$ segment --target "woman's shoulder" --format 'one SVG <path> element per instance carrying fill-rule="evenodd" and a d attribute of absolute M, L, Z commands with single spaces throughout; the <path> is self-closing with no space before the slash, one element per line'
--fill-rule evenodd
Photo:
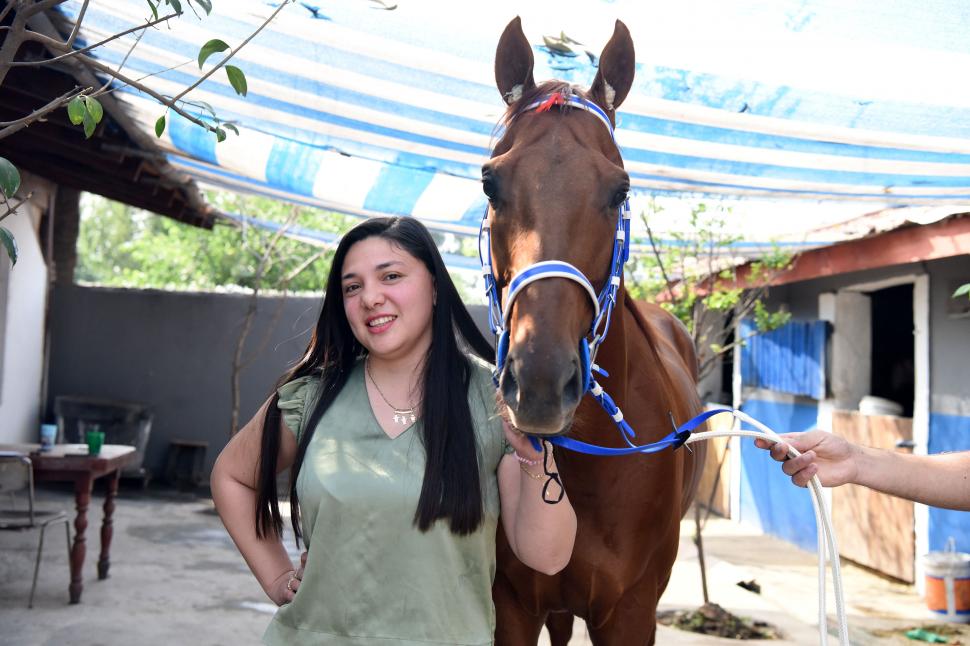
<path fill-rule="evenodd" d="M 320 375 L 314 374 L 297 378 L 287 382 L 277 389 L 278 397 L 277 405 L 287 426 L 298 436 L 303 428 L 306 413 L 311 404 L 316 398 L 320 384 Z"/>

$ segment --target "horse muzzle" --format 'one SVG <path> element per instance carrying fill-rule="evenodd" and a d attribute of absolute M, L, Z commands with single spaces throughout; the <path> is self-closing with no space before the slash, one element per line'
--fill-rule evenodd
<path fill-rule="evenodd" d="M 521 351 L 514 347 L 509 352 L 499 379 L 499 389 L 513 425 L 522 432 L 538 436 L 554 436 L 566 433 L 571 425 L 574 413 L 584 393 L 584 384 L 581 364 L 576 352 L 541 353 Z"/>

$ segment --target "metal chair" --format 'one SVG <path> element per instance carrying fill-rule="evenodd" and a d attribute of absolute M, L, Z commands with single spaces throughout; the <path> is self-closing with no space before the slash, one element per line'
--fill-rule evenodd
<path fill-rule="evenodd" d="M 33 600 L 37 584 L 45 532 L 47 527 L 53 523 L 64 522 L 67 541 L 68 561 L 71 554 L 70 521 L 64 511 L 46 511 L 36 510 L 34 504 L 34 487 L 32 463 L 28 456 L 15 452 L 0 452 L 0 494 L 10 494 L 9 500 L 15 500 L 13 494 L 27 489 L 28 495 L 28 507 L 26 511 L 15 509 L 13 503 L 8 507 L 0 508 L 0 530 L 28 530 L 39 529 L 40 531 L 32 584 L 27 608 L 32 608 Z"/>

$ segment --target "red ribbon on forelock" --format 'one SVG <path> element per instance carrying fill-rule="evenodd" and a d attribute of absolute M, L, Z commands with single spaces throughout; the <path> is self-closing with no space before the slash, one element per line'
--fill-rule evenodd
<path fill-rule="evenodd" d="M 549 98 L 542 103 L 536 110 L 537 113 L 541 113 L 549 110 L 556 105 L 563 105 L 566 101 L 564 96 L 560 93 L 556 93 L 549 96 Z"/>

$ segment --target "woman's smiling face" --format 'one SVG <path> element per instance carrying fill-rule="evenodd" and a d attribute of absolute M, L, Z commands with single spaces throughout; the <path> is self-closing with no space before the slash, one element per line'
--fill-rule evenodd
<path fill-rule="evenodd" d="M 422 357 L 430 346 L 432 335 L 432 314 L 434 303 L 434 282 L 432 276 L 422 262 L 383 237 L 374 236 L 355 243 L 347 252 L 341 272 L 341 286 L 345 311 L 351 330 L 357 339 L 375 358 L 392 360 L 406 357 L 414 353 Z"/>

